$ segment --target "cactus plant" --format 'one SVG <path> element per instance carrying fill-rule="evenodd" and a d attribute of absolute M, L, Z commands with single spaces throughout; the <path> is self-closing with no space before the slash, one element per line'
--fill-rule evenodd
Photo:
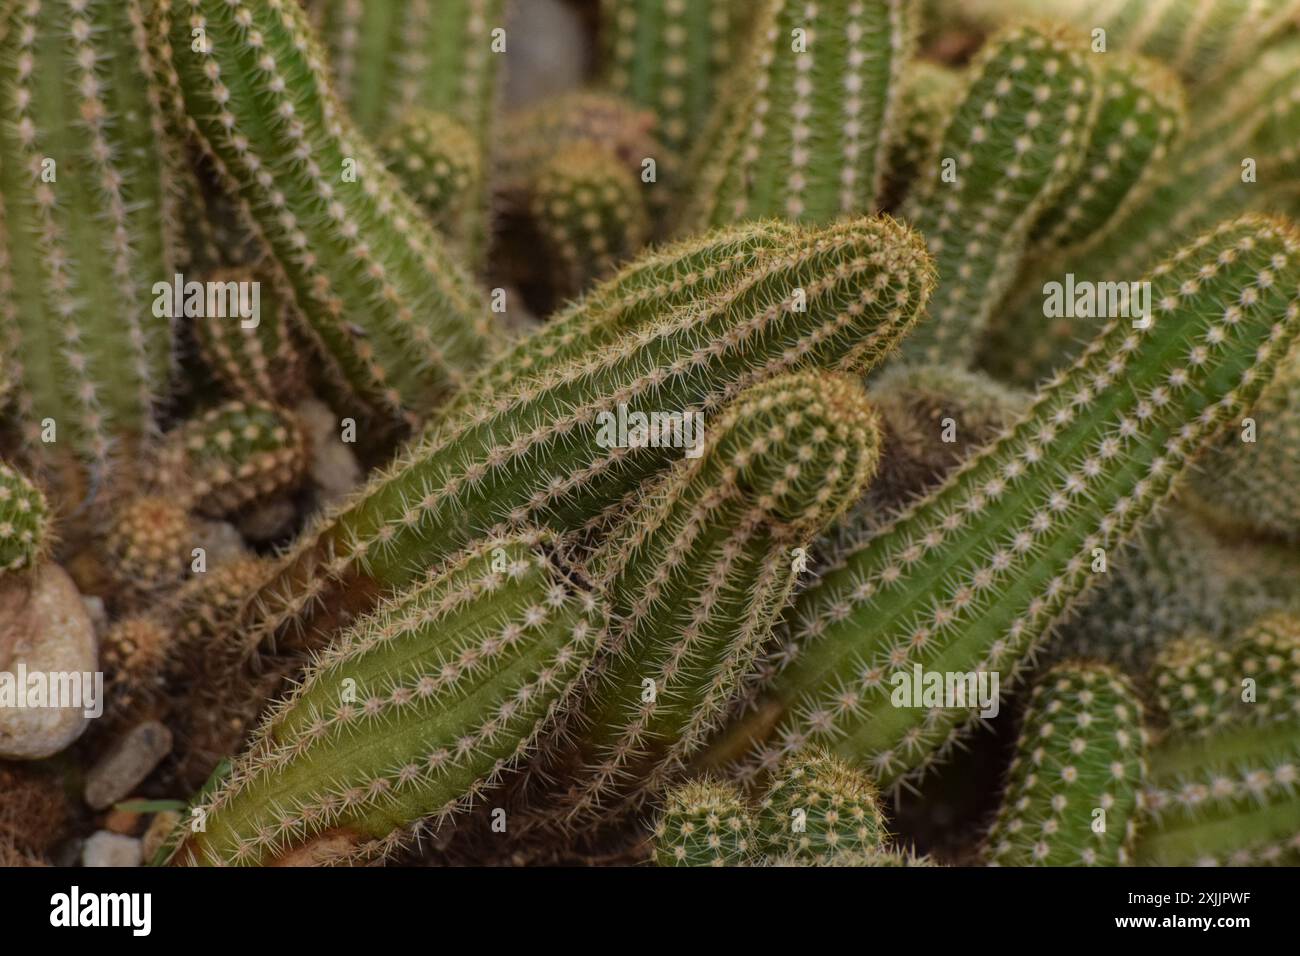
<path fill-rule="evenodd" d="M 17 417 L 28 451 L 62 511 L 77 511 L 87 500 L 130 482 L 130 464 L 155 431 L 154 408 L 166 385 L 172 361 L 172 316 L 154 308 L 153 283 L 171 278 L 175 222 L 159 144 L 163 138 L 158 86 L 152 80 L 144 23 L 145 4 L 135 0 L 116 3 L 28 0 L 5 5 L 0 30 L 0 57 L 7 66 L 0 90 L 0 317 L 7 352 L 6 371 L 16 385 Z"/>
<path fill-rule="evenodd" d="M 266 402 L 245 402 L 236 400 L 219 405 L 188 421 L 166 436 L 158 455 L 157 482 L 161 487 L 175 489 L 174 496 L 181 496 L 197 510 L 213 516 L 228 515 L 248 505 L 291 491 L 302 481 L 308 464 L 303 430 L 294 418 Z"/>
<path fill-rule="evenodd" d="M 539 172 L 532 196 L 532 215 L 555 269 L 553 284 L 566 296 L 575 296 L 593 282 L 613 272 L 617 264 L 637 252 L 648 238 L 649 225 L 639 180 L 614 154 L 584 144 L 559 151 Z"/>
<path fill-rule="evenodd" d="M 351 628 L 317 660 L 295 693 L 266 720 L 248 751 L 201 806 L 205 828 L 184 835 L 171 858 L 188 864 L 257 864 L 301 854 L 315 862 L 364 860 L 393 854 L 423 827 L 434 828 L 479 798 L 530 749 L 548 718 L 567 705 L 575 682 L 598 645 L 605 626 L 601 604 L 554 549 L 555 542 L 543 534 L 489 540 L 450 563 L 447 569 L 404 593 Z"/>
<path fill-rule="evenodd" d="M 858 498 L 874 473 L 878 452 L 877 424 L 861 385 L 850 378 L 807 371 L 776 378 L 743 391 L 712 430 L 700 456 L 675 469 L 617 529 L 587 563 L 614 617 L 609 642 L 586 678 L 576 726 L 561 731 L 560 755 L 573 762 L 563 775 L 570 783 L 565 802 L 570 823 L 580 826 L 636 807 L 677 775 L 722 720 L 742 678 L 765 643 L 806 559 L 813 535 Z"/>
<path fill-rule="evenodd" d="M 35 567 L 51 549 L 51 522 L 46 499 L 41 490 L 22 474 L 7 464 L 0 462 L 0 572 L 12 572 Z"/>
<path fill-rule="evenodd" d="M 1146 770 L 1146 732 L 1143 726 L 1143 708 L 1134 690 L 1117 671 L 1097 664 L 1063 663 L 1046 672 L 1035 686 L 1021 729 L 1003 803 L 986 839 L 987 860 L 994 865 L 1031 866 L 1114 866 L 1129 863 L 1137 835 Z"/>
<path fill-rule="evenodd" d="M 816 743 L 859 761 L 882 786 L 891 786 L 945 754 L 979 711 L 956 700 L 946 707 L 892 706 L 897 677 L 921 668 L 946 674 L 998 676 L 1005 691 L 1072 600 L 1090 585 L 1096 560 L 1119 546 L 1165 497 L 1193 454 L 1260 394 L 1300 329 L 1300 238 L 1288 222 L 1249 216 L 1228 222 L 1199 238 L 1150 275 L 1155 313 L 1146 327 L 1114 319 L 1071 368 L 1045 387 L 1024 417 L 938 489 L 867 539 L 797 599 L 783 648 L 774 652 L 757 711 L 782 715 L 746 764 L 750 772 L 773 766 L 782 754 Z M 742 721 L 732 736 L 742 736 L 749 721 Z"/>
<path fill-rule="evenodd" d="M 758 6 L 753 47 L 739 69 L 754 80 L 732 91 L 741 101 L 725 106 L 730 118 L 696 184 L 690 220 L 697 227 L 777 215 L 816 223 L 875 210 L 883 188 L 888 144 L 896 133 L 899 78 L 912 48 L 915 10 L 910 0 L 868 3 L 857 0 L 824 0 L 814 5 L 798 0 L 766 0 Z"/>
<path fill-rule="evenodd" d="M 834 860 L 842 854 L 871 853 L 884 850 L 887 834 L 875 787 L 865 775 L 841 759 L 824 751 L 814 749 L 807 752 L 792 754 L 782 764 L 760 807 L 757 825 L 760 842 L 769 854 L 813 862 Z"/>
<path fill-rule="evenodd" d="M 754 822 L 750 810 L 734 787 L 718 781 L 703 779 L 687 782 L 669 791 L 665 808 L 656 825 L 654 837 L 655 859 L 659 866 L 702 866 L 721 867 L 745 865 L 756 851 Z"/>
<path fill-rule="evenodd" d="M 919 172 L 923 171 L 931 157 L 949 116 L 963 93 L 962 74 L 956 69 L 927 60 L 915 59 L 905 66 L 899 85 L 896 122 L 886 167 L 888 181 L 883 193 L 883 203 L 886 208 L 896 208 Z"/>
<path fill-rule="evenodd" d="M 296 307 L 309 325 L 331 381 L 376 416 L 401 421 L 416 419 L 458 385 L 489 348 L 490 313 L 470 278 L 340 108 L 324 74 L 322 55 L 297 2 L 229 3 L 224 0 L 160 0 L 156 12 L 155 37 L 174 112 L 203 149 L 273 254 L 266 261 L 292 285 Z M 300 81 L 289 91 L 287 77 Z"/>
<path fill-rule="evenodd" d="M 1085 47 L 1071 33 L 1033 26 L 1018 26 L 989 41 L 969 70 L 968 82 L 902 212 L 922 232 L 935 256 L 941 282 L 928 319 L 906 343 L 904 357 L 914 361 L 971 363 L 977 343 L 998 303 L 1013 282 L 1037 221 L 1060 200 L 1062 190 L 1074 180 L 1084 160 L 1097 108 L 1099 82 L 1085 58 Z"/>
<path fill-rule="evenodd" d="M 116 507 L 105 537 L 104 547 L 113 562 L 110 571 L 115 581 L 128 593 L 148 593 L 178 584 L 187 572 L 194 543 L 194 525 L 185 502 L 163 494 L 148 494 L 130 498 Z"/>
<path fill-rule="evenodd" d="M 249 327 L 252 321 L 204 314 L 194 319 L 195 340 L 205 364 L 232 397 L 248 402 L 264 401 L 280 405 L 291 405 L 306 392 L 306 374 L 304 358 L 291 332 L 285 304 L 278 297 L 271 282 L 251 268 L 231 268 L 214 271 L 207 280 L 227 287 L 234 282 L 237 288 L 258 288 L 258 314 L 255 326 Z"/>

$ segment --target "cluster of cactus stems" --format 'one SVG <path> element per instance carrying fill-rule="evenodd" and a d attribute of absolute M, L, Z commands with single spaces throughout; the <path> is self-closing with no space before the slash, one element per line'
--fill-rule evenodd
<path fill-rule="evenodd" d="M 191 803 L 152 863 L 190 866 L 351 865 L 468 854 L 479 860 L 632 858 L 665 866 L 925 866 L 951 856 L 910 830 L 904 806 L 1004 704 L 1017 739 L 994 767 L 1002 791 L 951 858 L 997 866 L 1300 864 L 1300 493 L 1300 230 L 1278 212 L 1300 212 L 1300 0 L 606 0 L 592 5 L 593 83 L 535 100 L 500 95 L 514 36 L 511 0 L 12 0 L 0 4 L 0 392 L 12 428 L 0 447 L 0 668 L 30 652 L 41 575 L 64 561 L 78 588 L 107 682 L 107 715 L 77 752 L 160 720 L 174 747 L 137 786 Z M 1043 300 L 1064 277 L 1149 288 L 1149 310 L 1061 318 Z M 0 863 L 39 863 L 54 841 L 16 828 L 10 810 L 40 788 L 0 765 Z M 250 317 L 160 301 L 193 280 L 213 294 L 258 295 Z M 909 701 L 896 691 L 934 676 L 965 693 Z M 983 44 L 970 58 L 933 41 L 952 28 Z"/>

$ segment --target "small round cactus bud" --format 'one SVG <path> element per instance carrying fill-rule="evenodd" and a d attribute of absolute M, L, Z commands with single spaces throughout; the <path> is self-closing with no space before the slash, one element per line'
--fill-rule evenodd
<path fill-rule="evenodd" d="M 756 848 L 754 824 L 750 811 L 736 789 L 731 785 L 706 779 L 687 782 L 669 792 L 664 810 L 656 825 L 654 840 L 655 860 L 659 866 L 721 867 L 747 865 Z"/>
<path fill-rule="evenodd" d="M 128 711 L 148 702 L 162 687 L 162 674 L 173 645 L 172 630 L 159 619 L 148 615 L 138 615 L 125 618 L 115 623 L 105 634 L 100 646 L 101 658 L 109 684 L 108 695 L 112 699 L 114 712 Z"/>
<path fill-rule="evenodd" d="M 112 519 L 105 544 L 112 563 L 110 570 L 117 582 L 130 591 L 145 593 L 175 585 L 184 578 L 191 559 L 190 553 L 194 536 L 194 529 L 187 506 L 175 498 L 158 495 L 146 495 L 127 500 L 118 508 Z"/>
<path fill-rule="evenodd" d="M 843 853 L 877 852 L 884 846 L 887 836 L 884 818 L 879 806 L 876 788 L 864 774 L 841 759 L 819 750 L 793 754 L 784 762 L 760 807 L 759 830 L 767 852 L 776 855 L 787 854 L 803 860 L 826 862 Z"/>
<path fill-rule="evenodd" d="M 580 145 L 561 150 L 539 173 L 532 198 L 532 216 L 548 249 L 555 272 L 552 283 L 561 295 L 575 296 L 594 282 L 612 273 L 619 262 L 637 252 L 648 239 L 649 225 L 641 184 L 633 168 L 603 147 Z"/>
<path fill-rule="evenodd" d="M 425 210 L 433 223 L 443 234 L 461 244 L 470 238 L 460 233 L 465 227 L 468 210 L 477 202 L 482 175 L 479 147 L 469 129 L 450 115 L 429 110 L 416 110 L 405 118 L 384 137 L 379 146 L 388 166 Z"/>
<path fill-rule="evenodd" d="M 296 489 L 304 477 L 308 466 L 304 431 L 290 414 L 267 403 L 232 401 L 207 411 L 168 435 L 159 456 L 159 484 L 172 493 L 187 496 L 202 513 L 215 516 L 228 515 L 251 503 L 262 501 Z"/>
<path fill-rule="evenodd" d="M 303 357 L 290 333 L 286 304 L 279 299 L 272 283 L 260 273 L 248 268 L 231 268 L 213 272 L 208 281 L 240 289 L 256 288 L 256 320 L 232 315 L 205 315 L 194 318 L 195 334 L 201 357 L 214 375 L 232 396 L 249 402 L 267 401 L 279 404 L 290 404 L 302 396 L 306 388 Z"/>
<path fill-rule="evenodd" d="M 1146 773 L 1146 736 L 1141 703 L 1127 681 L 1112 668 L 1088 664 L 1064 663 L 1050 670 L 1035 688 L 1024 719 L 1001 810 L 987 838 L 987 858 L 991 864 L 1019 866 L 1116 866 L 1130 862 Z"/>
<path fill-rule="evenodd" d="M 33 567 L 42 559 L 49 545 L 49 517 L 46 500 L 41 490 L 23 475 L 0 461 L 0 571 L 15 571 Z"/>

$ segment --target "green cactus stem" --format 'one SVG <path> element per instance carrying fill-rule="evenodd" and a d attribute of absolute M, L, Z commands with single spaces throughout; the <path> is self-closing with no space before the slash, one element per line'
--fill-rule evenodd
<path fill-rule="evenodd" d="M 536 534 L 490 540 L 451 562 L 447 569 L 363 618 L 318 658 L 294 694 L 274 711 L 216 792 L 200 801 L 204 831 L 187 833 L 172 854 L 172 861 L 194 865 L 257 865 L 274 861 L 353 862 L 390 856 L 425 830 L 434 829 L 482 798 L 533 746 L 542 728 L 567 704 L 578 677 L 594 652 L 605 626 L 601 604 L 557 554 L 553 540 Z"/>
<path fill-rule="evenodd" d="M 702 132 L 717 96 L 722 78 L 736 63 L 738 18 L 751 15 L 735 0 L 601 0 L 605 84 L 615 93 L 657 113 L 659 129 L 666 145 L 676 154 L 684 155 L 692 140 Z"/>
<path fill-rule="evenodd" d="M 1100 103 L 1076 184 L 1066 188 L 1036 224 L 1031 240 L 1032 245 L 1076 250 L 1099 241 L 1116 222 L 1121 221 L 1126 210 L 1141 203 L 1156 184 L 1170 154 L 1183 135 L 1187 120 L 1186 98 L 1179 80 L 1158 64 L 1140 57 L 1117 55 L 1091 59 L 1100 89 Z"/>
<path fill-rule="evenodd" d="M 42 491 L 21 473 L 7 464 L 0 462 L 0 572 L 13 572 L 36 567 L 51 548 L 51 521 L 46 499 Z"/>
<path fill-rule="evenodd" d="M 1114 319 L 1071 368 L 1049 383 L 1020 421 L 928 496 L 864 541 L 799 597 L 789 617 L 788 637 L 770 661 L 766 692 L 716 753 L 735 753 L 747 735 L 761 740 L 745 769 L 774 768 L 781 755 L 811 744 L 825 746 L 865 766 L 881 786 L 890 787 L 946 755 L 984 707 L 953 699 L 952 706 L 908 706 L 906 678 L 918 669 L 980 681 L 1006 692 L 1074 599 L 1092 585 L 1098 560 L 1120 547 L 1164 499 L 1195 453 L 1259 396 L 1300 330 L 1300 236 L 1288 221 L 1248 215 L 1204 234 L 1151 274 L 1153 314 L 1146 327 Z"/>
<path fill-rule="evenodd" d="M 451 115 L 417 108 L 387 133 L 380 144 L 380 150 L 393 173 L 401 180 L 409 194 L 418 201 L 436 228 L 458 248 L 469 255 L 476 241 L 482 240 L 472 232 L 475 227 L 474 208 L 484 187 L 483 157 L 471 131 Z"/>
<path fill-rule="evenodd" d="M 885 208 L 896 209 L 911 185 L 925 170 L 943 133 L 947 120 L 964 91 L 961 71 L 939 63 L 917 59 L 906 64 L 901 77 L 897 108 L 898 115 L 887 163 L 887 181 L 882 202 Z"/>
<path fill-rule="evenodd" d="M 162 119 L 145 41 L 144 4 L 138 0 L 27 0 L 5 4 L 0 29 L 0 59 L 6 64 L 0 90 L 0 328 L 7 352 L 5 373 L 15 380 L 17 418 L 28 452 L 60 508 L 70 512 L 103 491 L 130 484 L 130 465 L 155 431 L 154 405 L 166 386 L 172 362 L 172 318 L 154 311 L 153 284 L 170 277 L 175 225 L 161 153 Z"/>
<path fill-rule="evenodd" d="M 785 760 L 760 806 L 757 825 L 760 843 L 768 854 L 809 863 L 814 862 L 826 863 L 848 854 L 876 853 L 883 850 L 888 837 L 875 786 L 863 773 L 836 756 L 815 749 L 808 752 L 795 754 Z"/>
<path fill-rule="evenodd" d="M 1075 179 L 1084 159 L 1097 107 L 1099 85 L 1080 39 L 1062 30 L 1019 25 L 989 40 L 969 70 L 967 84 L 902 212 L 925 235 L 939 270 L 940 284 L 926 320 L 903 348 L 907 360 L 967 364 L 974 360 L 977 343 L 998 304 L 1015 279 L 1035 225 Z"/>
<path fill-rule="evenodd" d="M 532 216 L 554 266 L 553 284 L 563 297 L 574 297 L 594 282 L 614 272 L 619 263 L 635 254 L 648 240 L 649 224 L 640 181 L 616 156 L 601 148 L 581 145 L 560 150 L 539 174 L 532 197 Z"/>
<path fill-rule="evenodd" d="M 1244 420 L 1226 431 L 1219 443 L 1201 459 L 1201 467 L 1189 476 L 1188 488 L 1193 506 L 1219 526 L 1248 534 L 1271 535 L 1289 542 L 1300 541 L 1300 350 L 1293 353 Z"/>
<path fill-rule="evenodd" d="M 697 228 L 772 215 L 818 223 L 875 210 L 883 189 L 888 145 L 898 122 L 897 90 L 913 44 L 916 12 L 910 0 L 865 3 L 861 0 L 826 0 L 813 4 L 798 0 L 764 0 L 755 12 L 755 41 L 746 60 L 734 67 L 748 79 L 732 91 L 742 99 L 725 107 L 731 119 L 701 173 L 692 203 L 691 221 Z"/>
<path fill-rule="evenodd" d="M 265 401 L 280 405 L 291 405 L 303 396 L 306 390 L 306 374 L 304 358 L 291 333 L 286 304 L 280 300 L 271 281 L 255 270 L 248 268 L 230 268 L 212 272 L 207 280 L 229 288 L 228 284 L 255 283 L 258 291 L 258 316 L 255 328 L 239 318 L 204 315 L 194 319 L 195 337 L 203 362 L 230 395 L 245 402 Z"/>
<path fill-rule="evenodd" d="M 734 786 L 707 778 L 687 782 L 669 791 L 664 810 L 655 827 L 654 838 L 655 862 L 662 867 L 724 867 L 745 865 L 756 851 L 754 822 L 750 810 Z"/>
<path fill-rule="evenodd" d="M 860 383 L 850 377 L 810 371 L 783 376 L 745 390 L 712 428 L 702 454 L 671 472 L 619 526 L 588 564 L 614 619 L 609 642 L 588 675 L 578 725 L 561 733 L 560 755 L 572 762 L 563 775 L 570 783 L 564 804 L 570 823 L 581 826 L 634 809 L 676 777 L 722 721 L 744 675 L 766 643 L 808 557 L 812 537 L 861 495 L 875 471 L 879 439 L 876 419 Z"/>
<path fill-rule="evenodd" d="M 330 382 L 381 417 L 408 422 L 423 414 L 454 389 L 489 350 L 490 313 L 465 269 L 452 259 L 442 241 L 343 112 L 325 80 L 323 60 L 299 5 L 288 0 L 230 3 L 225 0 L 161 0 L 157 3 L 156 38 L 175 113 L 209 156 L 228 190 L 239 198 L 245 215 L 272 253 L 266 262 L 291 284 L 297 308 L 311 330 Z"/>
<path fill-rule="evenodd" d="M 1001 808 L 985 842 L 985 857 L 992 866 L 1117 866 L 1130 863 L 1137 834 L 1146 769 L 1146 734 L 1141 703 L 1129 683 L 1114 669 L 1086 663 L 1063 663 L 1045 673 L 1034 688 L 1024 717 Z"/>
<path fill-rule="evenodd" d="M 266 402 L 246 402 L 235 400 L 217 406 L 188 421 L 164 438 L 158 457 L 156 481 L 160 487 L 170 489 L 202 513 L 214 516 L 226 516 L 256 502 L 263 502 L 293 491 L 305 477 L 308 461 L 305 436 L 294 416 Z"/>
<path fill-rule="evenodd" d="M 1296 767 L 1300 759 L 1300 714 L 1296 689 L 1300 679 L 1300 620 L 1293 615 L 1273 615 L 1248 628 L 1229 649 L 1217 648 L 1195 638 L 1169 648 L 1159 661 L 1153 678 L 1168 729 L 1151 754 L 1151 779 L 1145 795 L 1149 818 L 1137 848 L 1137 862 L 1142 865 L 1294 865 L 1300 861 L 1300 801 L 1297 797 Z"/>

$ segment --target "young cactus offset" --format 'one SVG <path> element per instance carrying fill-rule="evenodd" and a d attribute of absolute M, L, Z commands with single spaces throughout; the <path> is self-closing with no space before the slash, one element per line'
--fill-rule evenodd
<path fill-rule="evenodd" d="M 751 80 L 730 90 L 740 101 L 724 106 L 731 118 L 701 173 L 689 216 L 696 228 L 773 215 L 819 223 L 875 210 L 883 188 L 888 145 L 896 133 L 898 88 L 913 42 L 915 10 L 911 0 L 818 0 L 762 0 L 755 12 L 755 40 L 746 60 L 733 67 Z"/>
<path fill-rule="evenodd" d="M 540 732 L 568 704 L 575 682 L 596 649 L 605 625 L 601 603 L 564 562 L 551 537 L 532 534 L 489 540 L 455 559 L 445 570 L 363 618 L 317 659 L 296 691 L 264 723 L 253 742 L 215 792 L 200 801 L 204 830 L 183 834 L 171 860 L 192 865 L 258 865 L 273 862 L 351 863 L 390 856 L 422 831 L 435 828 L 479 799 L 532 748 Z"/>
<path fill-rule="evenodd" d="M 669 475 L 622 523 L 588 563 L 614 618 L 608 643 L 585 682 L 578 721 L 563 732 L 559 750 L 572 764 L 562 775 L 572 782 L 564 805 L 572 822 L 584 824 L 634 809 L 674 779 L 721 722 L 744 676 L 769 638 L 772 626 L 807 563 L 811 538 L 860 496 L 876 469 L 879 439 L 876 419 L 861 384 L 851 377 L 811 371 L 783 376 L 745 390 L 711 430 L 704 450 Z"/>
<path fill-rule="evenodd" d="M 490 348 L 488 307 L 468 276 L 336 102 L 324 74 L 323 58 L 298 3 L 282 0 L 257 3 L 221 0 L 158 0 L 155 37 L 174 112 L 205 151 L 273 255 L 266 262 L 287 280 L 320 354 L 326 358 L 329 381 L 380 418 L 407 422 L 424 414 L 458 385 Z"/>
<path fill-rule="evenodd" d="M 255 327 L 235 317 L 205 315 L 194 318 L 195 340 L 204 363 L 231 396 L 246 402 L 268 402 L 279 405 L 292 405 L 306 392 L 306 372 L 304 358 L 292 335 L 286 304 L 276 295 L 273 284 L 260 273 L 250 268 L 221 269 L 210 275 L 208 281 L 230 288 L 230 283 L 257 291 L 258 313 Z"/>
<path fill-rule="evenodd" d="M 664 810 L 655 827 L 654 838 L 655 862 L 662 867 L 721 867 L 746 865 L 755 852 L 756 844 L 754 822 L 749 808 L 733 785 L 706 779 L 687 782 L 669 791 Z"/>
<path fill-rule="evenodd" d="M 970 69 L 966 89 L 957 102 L 919 180 L 904 206 L 902 214 L 922 232 L 935 258 L 941 281 L 927 318 L 904 346 L 904 356 L 911 361 L 969 363 L 991 315 L 1015 278 L 1035 224 L 1073 180 L 1083 161 L 1096 109 L 1098 84 L 1082 42 L 1071 34 L 1034 26 L 1015 27 L 989 40 Z"/>
<path fill-rule="evenodd" d="M 1104 557 L 1119 547 L 1165 498 L 1196 452 L 1259 396 L 1300 330 L 1300 236 L 1290 222 L 1247 215 L 1200 237 L 1150 275 L 1155 311 L 1149 323 L 1113 320 L 1073 367 L 1049 384 L 1019 422 L 932 493 L 861 543 L 795 601 L 785 646 L 773 655 L 764 698 L 734 732 L 765 738 L 749 768 L 775 767 L 781 755 L 815 743 L 856 760 L 888 788 L 955 747 L 962 731 L 992 704 L 953 694 L 943 707 L 926 704 L 933 673 L 983 697 L 1009 688 L 1071 602 L 1091 585 Z M 774 713 L 778 724 L 768 732 L 752 726 Z"/>
<path fill-rule="evenodd" d="M 1294 865 L 1300 861 L 1300 803 L 1296 789 L 1296 768 L 1300 760 L 1300 718 L 1295 707 L 1300 679 L 1300 624 L 1295 617 L 1274 617 L 1249 629 L 1226 655 L 1205 647 L 1185 646 L 1182 654 L 1167 654 L 1155 676 L 1163 698 L 1171 704 L 1169 733 L 1152 749 L 1150 784 L 1144 796 L 1149 815 L 1137 847 L 1136 860 L 1140 865 Z"/>
<path fill-rule="evenodd" d="M 1100 665 L 1065 663 L 1048 671 L 1034 688 L 1021 729 L 1002 805 L 985 842 L 985 857 L 990 864 L 1008 866 L 1117 866 L 1129 863 L 1137 832 L 1146 767 L 1146 739 L 1141 702 L 1120 673 Z"/>
<path fill-rule="evenodd" d="M 111 561 L 109 570 L 117 584 L 127 593 L 145 594 L 178 584 L 187 573 L 195 540 L 195 527 L 185 501 L 163 494 L 148 494 L 128 499 L 116 507 L 103 544 Z"/>
<path fill-rule="evenodd" d="M 843 760 L 824 751 L 815 749 L 790 756 L 783 764 L 761 804 L 758 821 L 759 840 L 766 853 L 789 861 L 828 862 L 844 854 L 879 852 L 884 849 L 888 836 L 876 789 L 866 776 Z"/>
<path fill-rule="evenodd" d="M 6 346 L 6 374 L 14 377 L 18 420 L 29 452 L 60 507 L 70 512 L 100 493 L 129 483 L 129 472 L 116 480 L 154 433 L 154 404 L 166 387 L 173 355 L 171 317 L 154 309 L 153 285 L 172 279 L 173 223 L 160 145 L 163 140 L 158 89 L 150 77 L 142 1 L 80 2 L 73 0 L 24 0 L 4 4 L 0 20 L 0 59 L 6 64 L 0 86 L 0 331 Z"/>
<path fill-rule="evenodd" d="M 497 527 L 536 520 L 561 533 L 579 529 L 670 466 L 681 451 L 633 441 L 618 424 L 632 414 L 700 414 L 707 420 L 745 387 L 799 369 L 867 370 L 892 351 L 924 306 L 933 276 L 919 238 L 892 219 L 865 219 L 792 235 L 784 250 L 761 261 L 754 270 L 732 273 L 725 289 L 704 303 L 673 311 L 606 346 L 528 380 L 433 430 L 344 504 L 305 533 L 250 609 L 257 619 L 244 622 L 250 653 L 292 620 L 305 626 L 280 633 L 279 648 L 317 646 L 345 595 L 351 608 L 408 584 L 421 573 Z"/>
<path fill-rule="evenodd" d="M 574 297 L 593 282 L 613 272 L 618 263 L 636 253 L 649 238 L 649 224 L 640 180 L 617 156 L 601 148 L 581 145 L 561 150 L 539 173 L 532 197 L 532 216 L 556 271 L 552 283 L 563 296 Z"/>
<path fill-rule="evenodd" d="M 422 207 L 436 228 L 458 248 L 468 252 L 479 238 L 472 232 L 475 225 L 473 212 L 484 187 L 483 155 L 471 132 L 453 116 L 424 109 L 413 111 L 387 133 L 379 147 L 391 170 L 404 184 L 408 192 Z"/>
<path fill-rule="evenodd" d="M 46 499 L 41 490 L 22 474 L 7 464 L 0 462 L 0 573 L 31 569 L 38 565 L 51 547 L 50 517 Z"/>
<path fill-rule="evenodd" d="M 195 509 L 212 516 L 229 515 L 248 505 L 268 500 L 296 489 L 306 474 L 308 459 L 303 430 L 292 415 L 265 402 L 231 401 L 216 407 L 187 422 L 164 438 L 157 467 L 157 484 L 186 499 Z"/>

